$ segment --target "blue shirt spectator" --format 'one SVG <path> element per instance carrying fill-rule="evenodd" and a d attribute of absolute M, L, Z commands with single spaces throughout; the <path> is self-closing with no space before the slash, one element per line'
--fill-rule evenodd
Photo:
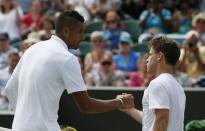
<path fill-rule="evenodd" d="M 121 54 L 119 54 L 113 57 L 113 59 L 116 64 L 117 69 L 122 70 L 120 71 L 132 72 L 137 70 L 137 68 L 136 64 L 139 58 L 139 54 L 133 51 L 130 51 L 129 54 L 127 61 L 124 56 Z"/>
<path fill-rule="evenodd" d="M 145 12 L 144 10 L 140 16 L 140 20 L 144 20 L 148 15 L 147 21 L 146 22 L 147 27 L 146 25 L 146 29 L 155 28 L 157 28 L 161 31 L 163 31 L 163 24 L 160 16 L 156 14 L 153 12 L 152 12 L 148 17 L 149 11 L 147 10 L 145 10 Z M 165 19 L 170 20 L 172 19 L 172 15 L 170 11 L 166 9 L 162 9 L 162 15 L 164 18 Z"/>
<path fill-rule="evenodd" d="M 137 70 L 137 62 L 139 58 L 139 54 L 136 52 L 132 51 L 132 42 L 131 37 L 127 32 L 123 32 L 120 37 L 120 53 L 116 55 L 113 57 L 113 61 L 115 62 L 117 69 L 122 71 L 125 72 L 133 72 Z"/>

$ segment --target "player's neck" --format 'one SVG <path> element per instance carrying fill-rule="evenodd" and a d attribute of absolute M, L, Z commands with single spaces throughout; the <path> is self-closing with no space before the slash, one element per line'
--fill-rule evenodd
<path fill-rule="evenodd" d="M 166 73 L 173 74 L 175 70 L 173 66 L 169 65 L 160 65 L 162 66 L 158 66 L 156 73 L 156 77 L 160 75 L 161 74 Z"/>

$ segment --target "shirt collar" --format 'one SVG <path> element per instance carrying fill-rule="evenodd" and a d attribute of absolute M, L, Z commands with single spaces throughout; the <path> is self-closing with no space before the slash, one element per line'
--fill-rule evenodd
<path fill-rule="evenodd" d="M 51 38 L 52 39 L 58 42 L 65 48 L 68 50 L 68 47 L 66 43 L 59 37 L 55 35 L 52 35 Z"/>

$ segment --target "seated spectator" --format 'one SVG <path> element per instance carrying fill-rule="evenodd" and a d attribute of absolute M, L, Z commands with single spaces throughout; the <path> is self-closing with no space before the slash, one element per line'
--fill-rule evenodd
<path fill-rule="evenodd" d="M 136 0 L 138 1 L 130 0 L 123 0 L 122 3 L 121 8 L 124 13 L 129 16 L 136 19 L 139 19 L 139 17 L 143 10 L 144 11 L 146 8 L 146 4 L 144 4 L 148 1 L 142 0 Z"/>
<path fill-rule="evenodd" d="M 10 38 L 10 42 L 12 43 L 19 42 L 21 40 L 20 27 L 21 25 L 20 18 L 23 14 L 23 12 L 19 6 L 17 0 L 1 0 L 0 3 L 1 8 L 0 15 L 0 32 L 2 33 L 7 32 Z"/>
<path fill-rule="evenodd" d="M 9 56 L 8 61 L 8 66 L 0 70 L 0 93 L 2 88 L 3 89 L 6 85 L 6 84 L 10 77 L 13 72 L 13 71 L 18 63 L 18 62 L 20 59 L 20 57 L 18 53 L 17 52 L 13 52 L 15 53 L 11 53 Z"/>
<path fill-rule="evenodd" d="M 157 33 L 158 32 L 162 32 L 167 33 L 171 31 L 171 23 L 172 15 L 170 11 L 164 8 L 163 7 L 163 0 L 154 0 L 148 7 L 148 9 L 142 12 L 142 14 L 140 16 L 140 26 L 145 30 L 149 31 L 151 29 L 155 29 Z"/>
<path fill-rule="evenodd" d="M 192 22 L 193 30 L 196 30 L 199 34 L 200 36 L 204 34 L 205 34 L 205 13 L 201 13 L 197 14 L 193 19 Z"/>
<path fill-rule="evenodd" d="M 185 73 L 180 71 L 179 69 L 178 71 L 178 67 L 180 63 L 181 62 L 178 62 L 175 68 L 173 75 L 174 77 L 179 83 L 182 87 L 191 87 L 195 86 L 196 82 L 195 83 L 196 80 L 188 75 L 188 74 Z"/>
<path fill-rule="evenodd" d="M 92 16 L 94 20 L 103 20 L 105 15 L 106 15 L 107 12 L 111 10 L 112 6 L 112 1 L 110 0 L 84 0 L 84 4 L 86 8 L 87 8 L 90 13 L 91 11 L 91 16 Z"/>
<path fill-rule="evenodd" d="M 93 50 L 85 56 L 85 71 L 86 73 L 90 73 L 93 77 L 95 77 L 99 69 L 101 60 L 104 56 L 105 55 L 111 54 L 112 53 L 106 50 L 105 49 L 105 42 L 102 35 L 102 32 L 96 31 L 91 34 L 91 40 L 93 48 Z"/>
<path fill-rule="evenodd" d="M 179 68 L 180 66 L 181 71 L 185 72 L 186 73 L 191 76 L 191 77 L 196 78 L 200 76 L 205 74 L 205 47 L 200 47 L 199 49 L 198 44 L 197 46 L 199 40 L 199 36 L 198 32 L 194 31 L 191 31 L 187 33 L 186 41 L 184 45 L 184 47 L 181 54 L 181 62 Z"/>
<path fill-rule="evenodd" d="M 0 70 L 0 110 L 8 110 L 9 108 L 9 103 L 4 91 L 4 89 L 6 85 L 6 84 L 14 70 L 20 59 L 20 57 L 18 53 L 11 53 L 9 56 L 9 65 L 6 67 Z"/>
<path fill-rule="evenodd" d="M 32 3 L 31 7 L 31 11 L 23 16 L 21 19 L 22 26 L 21 28 L 23 37 L 25 38 L 30 32 L 35 31 L 39 31 L 40 29 L 40 23 L 42 15 L 41 13 L 42 9 L 41 2 L 38 0 L 33 0 Z"/>
<path fill-rule="evenodd" d="M 95 78 L 92 76 L 87 76 L 86 81 L 91 83 L 87 83 L 88 85 L 101 86 L 123 86 L 125 85 L 124 81 L 125 83 L 125 79 L 123 74 L 124 73 L 120 71 L 115 69 L 115 66 L 112 60 L 112 56 L 111 54 L 109 55 L 104 55 L 102 59 L 101 60 L 100 67 Z"/>
<path fill-rule="evenodd" d="M 184 0 L 180 0 L 179 4 L 180 8 L 180 10 L 177 10 L 173 15 L 173 32 L 178 32 L 176 33 L 184 34 L 191 30 L 192 26 L 191 25 L 192 18 L 193 18 L 196 12 L 191 8 L 191 4 L 190 1 Z"/>
<path fill-rule="evenodd" d="M 116 65 L 116 68 L 119 70 L 123 71 L 126 78 L 129 78 L 130 74 L 131 73 L 137 71 L 137 69 L 136 65 L 138 61 L 139 57 L 139 54 L 133 51 L 132 50 L 132 44 L 133 44 L 130 34 L 126 33 L 128 32 L 123 32 L 120 37 L 120 53 L 114 56 L 113 59 Z"/>
<path fill-rule="evenodd" d="M 118 15 L 114 12 L 110 11 L 112 12 L 108 12 L 106 16 L 106 20 L 105 27 L 103 30 L 103 34 L 105 41 L 106 39 L 107 49 L 114 52 L 117 50 L 118 50 L 119 39 L 121 34 L 123 30 L 122 24 L 120 20 Z"/>
<path fill-rule="evenodd" d="M 9 35 L 6 33 L 0 33 L 0 69 L 4 68 L 9 65 L 8 64 L 9 55 L 14 52 L 17 52 L 17 49 L 13 48 L 10 44 Z"/>
<path fill-rule="evenodd" d="M 140 58 L 139 59 L 137 63 L 137 65 L 136 65 L 138 70 L 135 72 L 131 73 L 130 78 L 128 82 L 128 86 L 131 87 L 147 87 L 152 79 L 155 77 L 153 76 L 151 76 L 151 75 L 147 73 L 146 65 L 147 61 L 146 60 L 148 56 L 146 53 L 145 55 L 144 55 Z"/>
<path fill-rule="evenodd" d="M 54 21 L 51 17 L 47 16 L 43 16 L 41 20 L 42 30 L 41 30 L 38 32 L 41 38 L 41 40 L 46 40 L 50 39 L 50 38 L 54 33 L 55 35 L 54 26 Z"/>

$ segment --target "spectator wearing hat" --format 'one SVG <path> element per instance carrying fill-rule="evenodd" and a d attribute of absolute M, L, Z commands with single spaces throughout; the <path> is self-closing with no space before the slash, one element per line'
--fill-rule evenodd
<path fill-rule="evenodd" d="M 11 46 L 10 47 L 10 42 L 8 33 L 0 33 L 0 69 L 5 68 L 7 65 L 8 67 L 8 59 L 10 54 L 14 52 L 17 52 L 17 49 L 16 49 Z"/>
<path fill-rule="evenodd" d="M 205 13 L 200 13 L 198 14 L 193 18 L 192 23 L 193 29 L 197 31 L 199 34 L 200 35 L 201 35 L 205 33 Z"/>
<path fill-rule="evenodd" d="M 28 38 L 27 36 L 27 40 L 26 38 L 21 44 L 20 47 L 21 55 L 29 48 L 36 43 L 40 41 L 40 35 L 36 32 L 33 32 L 29 33 Z"/>
<path fill-rule="evenodd" d="M 194 78 L 196 78 L 200 76 L 205 74 L 205 47 L 202 47 L 201 45 L 200 49 L 198 44 L 199 42 L 199 33 L 196 31 L 192 30 L 186 34 L 186 41 L 185 41 L 183 49 L 182 50 L 181 57 L 180 61 L 181 60 L 179 67 L 181 70 L 182 71 L 186 73 L 190 76 Z"/>
<path fill-rule="evenodd" d="M 128 77 L 129 78 L 131 72 L 133 72 L 137 70 L 137 67 L 136 67 L 139 57 L 139 53 L 137 53 L 133 51 L 132 50 L 132 44 L 133 44 L 130 34 L 126 32 L 123 32 L 120 37 L 120 43 L 119 47 L 120 53 L 114 56 L 113 59 L 116 65 L 116 68 L 119 70 L 123 71 L 125 75 L 125 77 Z"/>

